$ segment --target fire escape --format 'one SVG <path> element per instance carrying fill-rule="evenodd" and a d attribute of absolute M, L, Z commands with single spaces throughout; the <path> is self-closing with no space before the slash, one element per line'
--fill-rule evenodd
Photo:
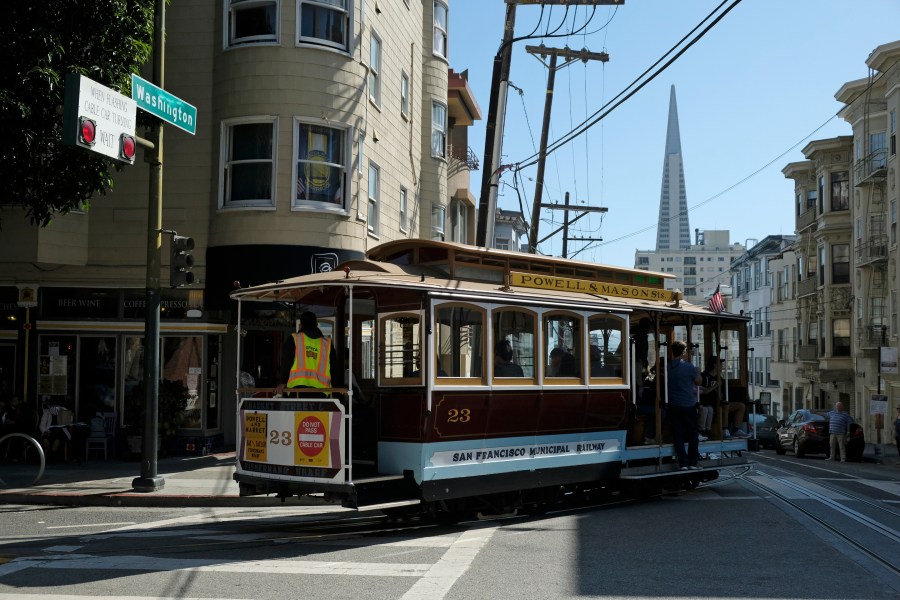
<path fill-rule="evenodd" d="M 872 99 L 872 76 L 870 72 L 870 84 L 867 88 L 864 108 L 862 137 L 856 140 L 856 155 L 853 167 L 855 186 L 860 195 L 858 218 L 865 228 L 862 237 L 858 237 L 855 249 L 855 266 L 859 273 L 859 283 L 862 287 L 858 291 L 864 303 L 857 306 L 856 333 L 857 349 L 862 353 L 874 351 L 886 343 L 888 336 L 886 275 L 889 245 L 896 243 L 896 230 L 892 227 L 889 237 L 887 227 L 887 209 L 885 200 L 888 150 L 886 132 L 882 129 L 872 132 L 871 113 L 886 111 L 886 104 Z"/>

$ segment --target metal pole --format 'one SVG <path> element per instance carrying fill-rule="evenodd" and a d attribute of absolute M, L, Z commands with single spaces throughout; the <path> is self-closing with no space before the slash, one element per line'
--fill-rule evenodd
<path fill-rule="evenodd" d="M 565 204 L 566 208 L 564 212 L 563 237 L 562 248 L 562 258 L 568 258 L 569 223 L 569 211 L 568 209 L 570 201 L 570 192 L 565 192 Z M 586 212 L 581 214 L 587 214 Z"/>
<path fill-rule="evenodd" d="M 136 492 L 156 492 L 165 486 L 165 480 L 157 474 L 159 386 L 160 277 L 162 228 L 163 140 L 163 127 L 161 121 L 155 120 L 151 137 L 155 147 L 147 153 L 147 159 L 150 165 L 147 254 L 145 334 L 144 341 L 145 413 L 140 477 L 133 479 L 132 486 Z M 164 89 L 164 68 L 165 0 L 156 0 L 154 18 L 153 83 Z"/>
<path fill-rule="evenodd" d="M 507 6 L 503 41 L 494 60 L 493 76 L 486 129 L 481 189 L 477 222 L 476 245 L 482 247 L 493 246 L 494 224 L 499 183 L 499 167 L 501 155 L 511 57 L 511 49 L 514 31 L 516 4 L 510 2 Z"/>
<path fill-rule="evenodd" d="M 353 305 L 354 300 L 353 293 L 353 284 L 349 286 L 349 314 L 348 339 L 344 342 L 348 349 L 348 364 L 346 381 L 348 390 L 347 413 L 347 418 L 349 421 L 349 425 L 346 429 L 348 432 L 347 449 L 348 449 L 346 462 L 349 482 L 353 482 L 352 458 L 353 456 L 353 431 L 354 427 L 353 414 L 353 402 L 354 396 L 353 383 L 354 379 L 353 364 L 353 358 L 354 336 L 355 335 Z"/>
<path fill-rule="evenodd" d="M 552 53 L 550 61 L 540 144 L 532 214 L 529 235 L 528 253 L 537 253 L 537 241 L 539 226 L 540 209 L 542 196 L 549 129 L 556 69 L 557 54 Z M 567 230 L 564 234 L 564 241 L 567 234 Z M 568 193 L 566 202 L 568 205 Z M 566 220 L 569 213 L 566 212 Z M 565 249 L 563 254 L 565 258 Z"/>

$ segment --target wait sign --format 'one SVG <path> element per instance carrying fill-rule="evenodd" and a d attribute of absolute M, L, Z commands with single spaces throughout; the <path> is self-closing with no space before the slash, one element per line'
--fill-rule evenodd
<path fill-rule="evenodd" d="M 132 99 L 136 102 L 137 107 L 156 116 L 162 120 L 175 126 L 193 135 L 196 134 L 197 109 L 192 105 L 136 75 L 132 73 Z"/>

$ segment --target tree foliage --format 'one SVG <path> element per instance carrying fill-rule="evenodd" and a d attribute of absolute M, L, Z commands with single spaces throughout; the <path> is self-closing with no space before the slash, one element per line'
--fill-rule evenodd
<path fill-rule="evenodd" d="M 0 147 L 0 179 L 6 188 L 0 198 L 0 205 L 21 206 L 34 225 L 46 226 L 55 214 L 63 214 L 86 203 L 96 194 L 105 194 L 112 186 L 111 161 L 96 153 L 61 144 L 65 73 L 75 72 L 130 96 L 130 78 L 151 56 L 154 0 L 27 0 L 6 3 L 4 19 L 0 23 L 0 128 L 7 140 Z"/>

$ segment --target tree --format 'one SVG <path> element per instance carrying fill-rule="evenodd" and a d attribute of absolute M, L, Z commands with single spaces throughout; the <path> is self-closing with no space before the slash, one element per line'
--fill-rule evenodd
<path fill-rule="evenodd" d="M 104 194 L 113 187 L 111 161 L 93 152 L 62 145 L 62 113 L 65 73 L 75 72 L 130 96 L 130 78 L 148 59 L 152 50 L 154 0 L 28 0 L 8 3 L 0 27 L 0 126 L 7 138 L 0 148 L 0 180 L 4 185 L 0 206 L 21 206 L 34 225 L 46 226 L 54 216 L 85 205 L 96 194 Z"/>

